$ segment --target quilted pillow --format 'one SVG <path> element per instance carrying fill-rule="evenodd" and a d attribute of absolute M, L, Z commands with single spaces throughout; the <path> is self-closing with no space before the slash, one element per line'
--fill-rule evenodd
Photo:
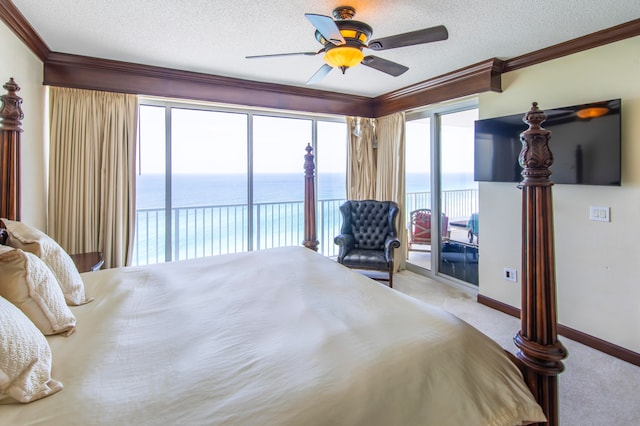
<path fill-rule="evenodd" d="M 51 238 L 39 230 L 21 222 L 2 219 L 2 221 L 6 227 L 9 235 L 7 241 L 7 245 L 32 253 L 43 260 L 53 273 L 57 280 L 65 297 L 67 304 L 72 305 L 80 305 L 91 301 L 86 299 L 83 281 L 76 267 L 69 255 Z"/>
<path fill-rule="evenodd" d="M 0 400 L 11 398 L 19 402 L 27 403 L 42 398 L 60 391 L 63 387 L 61 383 L 51 377 L 51 350 L 46 339 L 30 320 L 16 307 L 10 302 L 0 297 L 0 350 Z"/>
<path fill-rule="evenodd" d="M 69 336 L 75 329 L 76 319 L 66 304 L 62 291 L 55 277 L 44 262 L 31 253 L 5 246 L 0 246 L 0 275 L 2 279 L 0 283 L 0 295 L 18 307 L 36 326 L 43 334 L 47 335 L 64 333 Z"/>

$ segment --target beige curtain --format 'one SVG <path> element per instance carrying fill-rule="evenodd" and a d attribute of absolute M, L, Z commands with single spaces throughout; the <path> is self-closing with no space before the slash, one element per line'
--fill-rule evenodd
<path fill-rule="evenodd" d="M 405 116 L 404 111 L 377 119 L 376 127 L 377 141 L 377 166 L 375 199 L 396 201 L 400 209 L 397 226 L 401 247 L 395 251 L 395 266 L 396 270 L 404 269 L 407 252 L 407 233 L 405 220 Z"/>
<path fill-rule="evenodd" d="M 348 147 L 347 152 L 346 195 L 348 200 L 356 200 L 375 199 L 376 167 L 376 157 L 374 144 L 375 130 L 375 119 L 356 117 L 347 117 L 347 141 Z"/>
<path fill-rule="evenodd" d="M 347 170 L 347 199 L 370 199 L 395 201 L 400 207 L 397 226 L 401 246 L 396 252 L 395 271 L 404 269 L 406 263 L 407 245 L 407 233 L 405 221 L 405 114 L 401 112 L 376 119 L 353 117 L 347 117 L 348 145 Z"/>
<path fill-rule="evenodd" d="M 133 95 L 64 88 L 50 87 L 50 139 L 49 182 L 47 231 L 68 253 L 78 253 L 102 251 L 106 268 L 128 265 L 131 259 L 135 220 L 135 152 L 137 133 L 137 97 Z"/>

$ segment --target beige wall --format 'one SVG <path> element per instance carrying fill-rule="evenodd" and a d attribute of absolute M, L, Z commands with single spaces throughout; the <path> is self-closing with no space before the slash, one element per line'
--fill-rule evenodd
<path fill-rule="evenodd" d="M 538 101 L 541 110 L 614 98 L 622 98 L 622 187 L 559 185 L 553 186 L 557 286 L 559 323 L 640 353 L 640 53 L 640 36 L 502 75 L 504 93 L 485 93 L 479 97 L 480 117 L 485 118 L 528 111 L 532 101 Z M 480 294 L 520 308 L 520 283 L 514 284 L 502 278 L 503 267 L 516 267 L 520 272 L 521 234 L 521 194 L 514 183 L 480 183 L 480 210 L 483 231 L 480 270 Z M 588 209 L 590 205 L 611 207 L 611 223 L 589 221 Z M 550 146 L 553 152 L 554 139 L 552 135 Z"/>
<path fill-rule="evenodd" d="M 44 119 L 45 115 L 45 89 L 42 84 L 43 78 L 43 64 L 14 34 L 4 23 L 0 23 L 0 85 L 4 85 L 12 76 L 21 89 L 18 94 L 23 100 L 22 108 L 24 115 L 21 138 L 22 160 L 22 220 L 45 231 L 46 221 L 46 198 L 45 194 L 46 182 L 46 152 Z M 6 90 L 2 88 L 0 93 L 5 94 Z"/>

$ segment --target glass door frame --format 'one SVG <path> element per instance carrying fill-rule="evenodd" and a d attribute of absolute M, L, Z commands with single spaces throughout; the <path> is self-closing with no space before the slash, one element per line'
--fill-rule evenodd
<path fill-rule="evenodd" d="M 318 152 L 322 143 L 319 139 L 318 128 L 319 123 L 341 123 L 346 125 L 345 117 L 331 114 L 314 114 L 266 108 L 255 108 L 190 100 L 172 99 L 140 96 L 138 108 L 143 106 L 156 107 L 164 109 L 164 119 L 163 126 L 165 159 L 164 182 L 165 200 L 163 208 L 170 219 L 171 217 L 173 185 L 172 178 L 172 109 L 200 110 L 221 113 L 230 113 L 243 115 L 247 117 L 247 180 L 247 202 L 249 218 L 247 225 L 247 250 L 252 251 L 256 249 L 254 238 L 255 230 L 253 209 L 254 201 L 254 117 L 265 117 L 304 120 L 311 121 L 311 132 L 307 141 L 312 146 L 316 164 L 314 184 L 317 195 L 318 189 L 319 172 L 322 168 L 323 162 L 328 162 L 331 155 L 327 155 L 328 151 Z M 164 262 L 169 262 L 173 260 L 173 250 L 175 242 L 172 237 L 171 226 L 173 220 L 167 220 L 165 224 L 164 233 L 166 237 L 164 243 Z M 302 186 L 304 174 L 303 165 L 305 152 L 303 148 L 300 152 L 300 177 Z M 347 148 L 346 135 L 345 137 L 345 156 Z M 316 204 L 320 201 L 316 195 Z M 136 149 L 139 149 L 140 140 Z"/>
<path fill-rule="evenodd" d="M 429 182 L 432 212 L 441 212 L 441 191 L 442 187 L 441 176 L 441 117 L 445 115 L 479 108 L 478 98 L 468 99 L 435 105 L 422 109 L 405 112 L 406 121 L 410 121 L 425 118 L 430 118 L 430 152 L 431 156 L 430 173 L 431 182 Z M 477 293 L 479 287 L 464 282 L 439 272 L 441 245 L 440 242 L 437 250 L 432 246 L 431 253 L 431 269 L 424 268 L 411 263 L 407 260 L 406 265 L 407 270 L 447 283 L 465 290 L 471 290 Z M 438 241 L 442 240 L 441 220 L 431 220 L 431 234 L 439 236 Z"/>

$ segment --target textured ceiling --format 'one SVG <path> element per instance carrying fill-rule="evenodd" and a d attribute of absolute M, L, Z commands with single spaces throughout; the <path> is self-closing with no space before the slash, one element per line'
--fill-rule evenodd
<path fill-rule="evenodd" d="M 357 9 L 356 19 L 373 26 L 373 39 L 443 24 L 449 31 L 449 40 L 374 53 L 378 56 L 409 66 L 409 71 L 399 77 L 393 77 L 364 66 L 355 66 L 343 75 L 335 68 L 321 83 L 309 87 L 322 90 L 374 97 L 493 57 L 508 59 L 636 19 L 640 16 L 640 2 L 636 0 L 510 0 L 440 0 L 350 1 L 272 0 L 258 2 L 247 0 L 216 1 L 210 0 L 12 0 L 52 51 L 96 57 L 301 87 L 323 63 L 321 55 L 254 59 L 245 59 L 246 55 L 315 51 L 321 48 L 314 36 L 314 28 L 303 14 L 312 13 L 330 16 L 335 7 L 347 4 Z"/>

